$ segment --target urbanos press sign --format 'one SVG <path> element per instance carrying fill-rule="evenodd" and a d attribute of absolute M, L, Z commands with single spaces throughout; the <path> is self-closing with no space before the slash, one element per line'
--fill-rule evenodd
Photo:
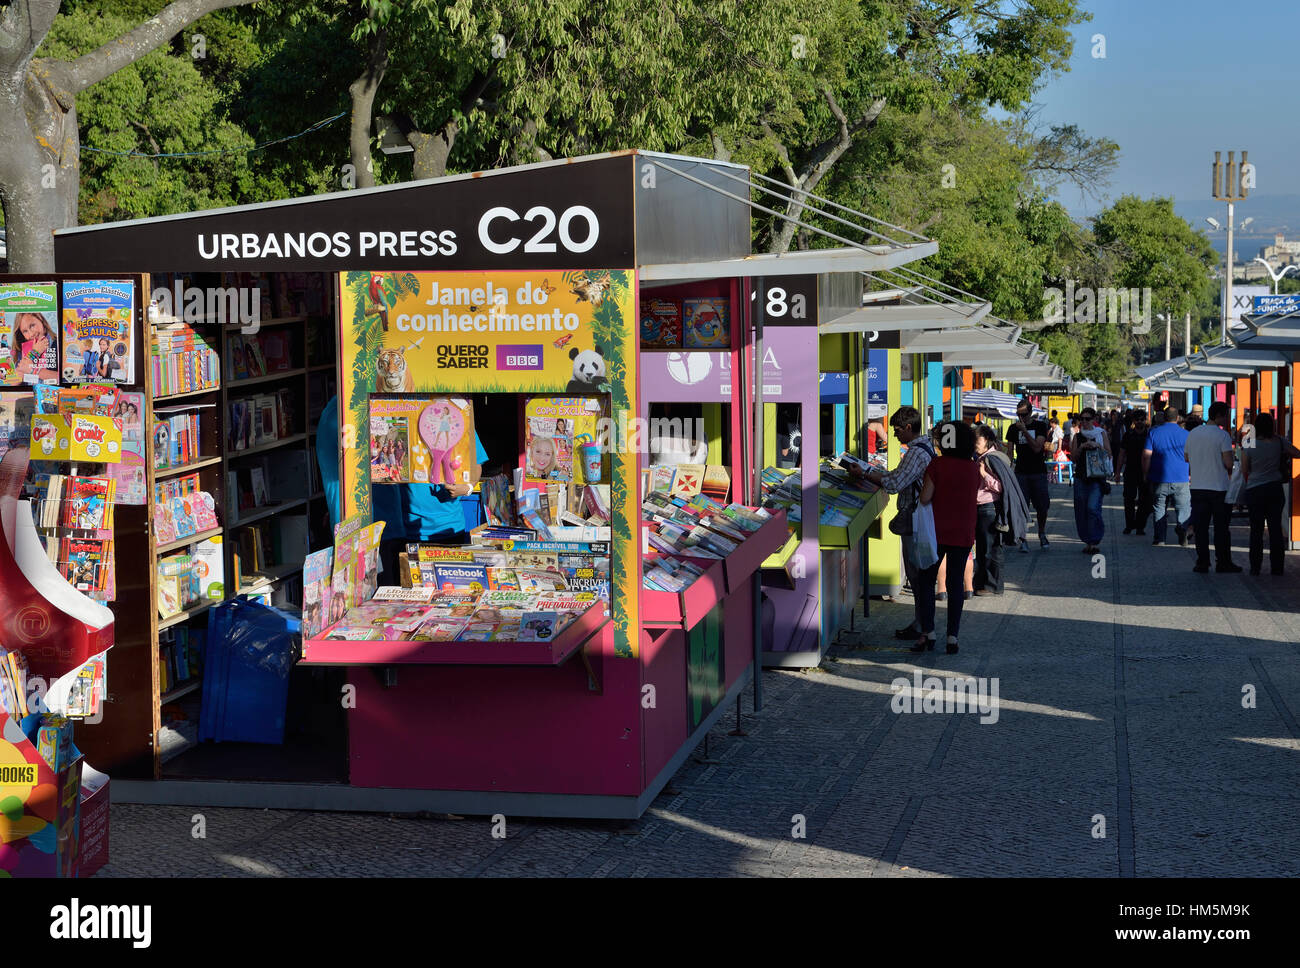
<path fill-rule="evenodd" d="M 256 271 L 334 271 L 365 268 L 380 270 L 456 270 L 494 267 L 563 270 L 598 265 L 627 268 L 633 265 L 635 215 L 632 204 L 634 184 L 633 156 L 617 156 L 577 164 L 544 166 L 396 186 L 117 225 L 64 231 L 56 236 L 56 264 L 100 271 L 157 270 Z"/>

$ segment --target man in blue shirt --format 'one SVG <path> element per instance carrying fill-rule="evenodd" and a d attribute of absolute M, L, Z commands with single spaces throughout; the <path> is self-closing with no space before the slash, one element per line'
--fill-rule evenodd
<path fill-rule="evenodd" d="M 1190 469 L 1184 455 L 1188 434 L 1178 423 L 1179 412 L 1174 406 L 1165 410 L 1165 422 L 1152 428 L 1148 435 L 1142 458 L 1144 475 L 1153 489 L 1154 509 L 1153 546 L 1164 543 L 1167 533 L 1167 506 L 1172 502 L 1176 510 L 1176 531 L 1180 545 L 1185 547 L 1187 540 L 1186 530 L 1191 516 Z"/>

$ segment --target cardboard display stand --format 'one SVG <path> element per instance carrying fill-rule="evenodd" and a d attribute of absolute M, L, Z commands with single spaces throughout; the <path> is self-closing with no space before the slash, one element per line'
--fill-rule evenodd
<path fill-rule="evenodd" d="M 731 195 L 738 166 L 638 152 L 622 153 L 213 212 L 68 230 L 55 235 L 59 266 L 105 272 L 131 265 L 157 271 L 239 271 L 332 273 L 336 281 L 339 344 L 340 482 L 344 516 L 370 509 L 370 401 L 386 394 L 600 396 L 608 408 L 612 440 L 607 459 L 612 537 L 610 604 L 552 643 L 459 644 L 307 641 L 305 661 L 343 666 L 356 694 L 347 711 L 347 784 L 305 784 L 270 775 L 261 781 L 114 779 L 115 797 L 128 801 L 606 817 L 638 817 L 755 673 L 755 572 L 786 541 L 785 515 L 778 515 L 683 595 L 651 594 L 642 588 L 641 468 L 644 430 L 637 419 L 653 379 L 639 341 L 640 267 L 705 262 L 698 279 L 714 278 L 706 263 L 744 260 L 750 253 L 749 206 Z M 689 321 L 701 352 L 731 357 L 733 500 L 754 505 L 747 472 L 750 411 L 744 373 L 748 289 L 733 280 L 748 274 L 729 265 L 710 305 L 694 306 Z M 698 373 L 698 365 L 671 354 L 654 362 L 676 372 Z M 722 321 L 715 297 L 725 297 L 732 319 L 726 345 L 719 345 Z M 691 176 L 646 175 L 665 161 Z"/>

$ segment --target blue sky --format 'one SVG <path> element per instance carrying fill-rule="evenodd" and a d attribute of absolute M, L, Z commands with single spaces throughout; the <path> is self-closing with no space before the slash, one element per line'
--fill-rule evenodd
<path fill-rule="evenodd" d="M 1107 136 L 1121 145 L 1121 159 L 1106 200 L 1128 193 L 1142 196 L 1173 195 L 1178 202 L 1209 201 L 1213 152 L 1246 149 L 1257 170 L 1257 187 L 1251 195 L 1300 194 L 1300 124 L 1296 124 L 1296 102 L 1300 100 L 1300 3 L 1295 0 L 1083 0 L 1093 19 L 1076 27 L 1070 72 L 1051 79 L 1036 97 L 1040 125 L 1076 123 L 1090 136 Z M 1077 216 L 1093 214 L 1103 205 L 1084 197 L 1071 185 L 1059 190 L 1060 200 Z M 1092 57 L 1094 34 L 1105 35 L 1105 59 Z"/>

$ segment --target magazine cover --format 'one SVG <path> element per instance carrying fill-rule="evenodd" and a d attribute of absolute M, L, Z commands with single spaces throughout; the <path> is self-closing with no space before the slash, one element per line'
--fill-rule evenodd
<path fill-rule="evenodd" d="M 719 297 L 683 299 L 684 335 L 684 347 L 688 349 L 727 349 L 730 345 L 729 307 L 725 298 Z"/>
<path fill-rule="evenodd" d="M 69 489 L 62 513 L 61 527 L 95 530 L 112 527 L 111 512 L 107 506 L 111 499 L 112 482 L 105 478 L 72 477 L 68 481 Z"/>
<path fill-rule="evenodd" d="M 602 414 L 600 397 L 542 397 L 529 397 L 525 402 L 525 481 L 535 483 L 585 481 L 589 472 L 583 461 L 591 458 L 597 466 L 600 460 L 598 444 L 599 422 Z M 583 448 L 595 448 L 594 456 Z"/>
<path fill-rule="evenodd" d="M 654 298 L 641 299 L 640 310 L 640 340 L 643 348 L 666 349 L 679 349 L 683 346 L 682 327 L 682 309 L 680 301 L 672 299 Z"/>
<path fill-rule="evenodd" d="M 147 490 L 145 460 L 145 442 L 143 418 L 144 408 L 144 393 L 119 392 L 111 416 L 122 435 L 121 450 L 122 459 L 120 463 L 107 465 L 106 475 L 115 481 L 115 492 L 114 503 L 119 504 L 142 505 L 147 504 Z"/>
<path fill-rule="evenodd" d="M 104 380 L 127 384 L 134 383 L 133 333 L 134 329 L 134 284 L 129 281 L 80 281 L 62 283 L 63 358 L 62 375 L 65 383 L 92 380 Z"/>
<path fill-rule="evenodd" d="M 402 483 L 412 481 L 407 417 L 395 415 L 372 416 L 370 422 L 370 445 L 371 483 Z"/>
<path fill-rule="evenodd" d="M 328 604 L 334 552 L 331 547 L 321 551 L 313 552 L 305 556 L 303 574 L 303 638 L 314 638 L 326 627 L 328 615 Z"/>
<path fill-rule="evenodd" d="M 38 383 L 58 384 L 60 363 L 56 323 L 57 305 L 57 284 L 51 283 L 18 283 L 0 284 L 0 385 L 13 386 Z"/>

